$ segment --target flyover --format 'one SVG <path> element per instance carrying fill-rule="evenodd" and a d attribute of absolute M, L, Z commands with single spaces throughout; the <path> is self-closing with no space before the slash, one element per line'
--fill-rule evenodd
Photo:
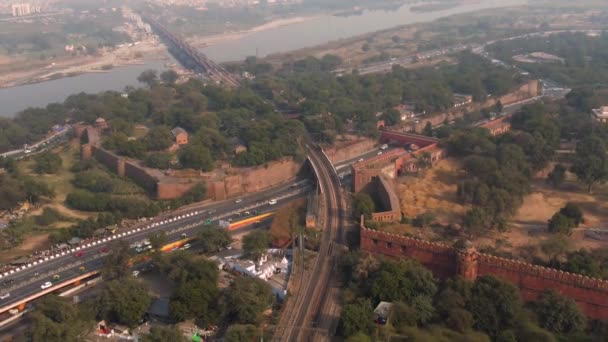
<path fill-rule="evenodd" d="M 93 272 L 101 268 L 105 254 L 110 252 L 109 245 L 112 241 L 122 240 L 132 243 L 143 240 L 163 231 L 167 234 L 168 241 L 172 242 L 181 239 L 183 235 L 192 236 L 199 227 L 206 221 L 216 222 L 234 217 L 238 217 L 240 213 L 255 210 L 259 213 L 269 212 L 293 199 L 305 196 L 310 189 L 309 181 L 301 181 L 294 184 L 286 185 L 242 198 L 242 202 L 226 201 L 219 203 L 215 203 L 169 216 L 159 217 L 133 227 L 129 230 L 76 247 L 68 251 L 61 252 L 43 259 L 23 266 L 18 269 L 0 275 L 1 293 L 10 293 L 10 297 L 0 301 L 0 314 L 17 307 L 23 308 L 26 303 L 58 289 L 72 284 L 82 279 L 83 273 Z M 41 289 L 42 284 L 53 279 L 56 274 L 59 280 L 51 287 L 47 289 Z M 276 199 L 278 204 L 272 205 L 267 202 L 271 199 Z M 80 269 L 84 266 L 84 272 Z"/>

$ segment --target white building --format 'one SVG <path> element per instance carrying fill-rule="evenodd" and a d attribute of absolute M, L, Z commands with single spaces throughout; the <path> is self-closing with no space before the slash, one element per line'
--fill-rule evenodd
<path fill-rule="evenodd" d="M 19 4 L 13 4 L 11 5 L 12 15 L 14 17 L 26 16 L 31 14 L 31 10 L 30 5 L 29 3 L 23 3 Z"/>
<path fill-rule="evenodd" d="M 600 122 L 607 123 L 608 121 L 608 106 L 602 106 L 601 108 L 595 109 L 592 110 L 596 120 Z"/>

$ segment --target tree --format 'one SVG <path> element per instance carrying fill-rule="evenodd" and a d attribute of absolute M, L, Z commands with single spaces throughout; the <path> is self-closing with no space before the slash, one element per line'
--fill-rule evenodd
<path fill-rule="evenodd" d="M 346 342 L 372 342 L 372 338 L 367 335 L 361 332 L 359 332 L 351 336 L 346 339 Z"/>
<path fill-rule="evenodd" d="M 146 287 L 141 283 L 132 278 L 127 278 L 119 280 L 114 280 L 107 283 L 100 296 L 97 305 L 99 317 L 109 321 L 124 324 L 130 327 L 134 327 L 138 325 L 143 317 L 151 302 L 151 297 L 148 295 Z"/>
<path fill-rule="evenodd" d="M 358 333 L 361 333 L 369 335 L 373 330 L 373 311 L 371 303 L 368 299 L 364 300 L 360 299 L 355 302 L 344 305 L 341 315 L 340 322 L 340 328 L 343 336 L 348 338 Z"/>
<path fill-rule="evenodd" d="M 55 197 L 55 193 L 54 189 L 50 188 L 48 184 L 43 181 L 36 180 L 30 177 L 28 177 L 23 180 L 23 190 L 25 194 L 26 198 L 29 202 L 34 203 L 39 202 L 41 197 L 45 197 L 51 199 Z"/>
<path fill-rule="evenodd" d="M 370 220 L 372 216 L 376 209 L 375 204 L 373 200 L 370 195 L 364 192 L 359 192 L 361 193 L 356 194 L 354 198 L 354 206 L 355 220 L 359 220 L 362 214 L 366 220 Z"/>
<path fill-rule="evenodd" d="M 550 184 L 555 188 L 557 188 L 564 182 L 566 174 L 566 168 L 561 164 L 556 164 L 553 169 L 548 175 L 547 178 L 547 182 Z"/>
<path fill-rule="evenodd" d="M 93 317 L 89 317 L 65 299 L 51 294 L 40 299 L 36 304 L 35 310 L 28 315 L 32 323 L 28 333 L 32 341 L 62 341 L 71 342 L 82 341 L 93 325 Z"/>
<path fill-rule="evenodd" d="M 145 165 L 148 167 L 162 170 L 171 168 L 172 164 L 172 157 L 170 154 L 162 152 L 154 152 L 149 154 L 148 154 L 144 161 Z"/>
<path fill-rule="evenodd" d="M 580 311 L 576 303 L 573 299 L 564 296 L 553 290 L 549 290 L 544 292 L 542 296 L 535 306 L 539 320 L 540 326 L 556 333 L 566 334 L 584 331 L 587 323 L 586 318 Z"/>
<path fill-rule="evenodd" d="M 203 146 L 199 145 L 188 145 L 181 150 L 179 154 L 179 160 L 182 166 L 186 168 L 190 168 L 199 170 L 207 172 L 213 170 L 213 159 L 209 149 Z"/>
<path fill-rule="evenodd" d="M 467 306 L 469 310 L 473 315 L 476 329 L 483 331 L 496 338 L 501 331 L 515 327 L 517 314 L 521 306 L 521 302 L 518 289 L 509 283 L 500 280 L 492 276 L 483 276 L 476 279 L 471 291 L 471 298 Z"/>
<path fill-rule="evenodd" d="M 102 275 L 104 279 L 120 279 L 126 277 L 129 273 L 129 263 L 132 252 L 128 242 L 124 240 L 119 240 L 108 245 L 110 253 L 105 259 L 102 271 Z"/>
<path fill-rule="evenodd" d="M 160 248 L 167 243 L 168 239 L 167 240 L 167 235 L 165 231 L 162 231 L 158 233 L 151 236 L 149 240 L 151 245 L 156 251 L 160 251 Z"/>
<path fill-rule="evenodd" d="M 573 164 L 571 170 L 578 178 L 582 183 L 586 185 L 589 193 L 591 194 L 595 184 L 604 181 L 608 178 L 608 157 L 605 144 L 603 140 L 598 136 L 592 135 L 579 142 L 576 147 L 576 152 Z"/>
<path fill-rule="evenodd" d="M 61 168 L 62 164 L 62 160 L 60 156 L 56 154 L 49 151 L 45 151 L 35 156 L 34 159 L 35 162 L 34 169 L 35 172 L 41 174 L 54 174 L 58 172 Z"/>
<path fill-rule="evenodd" d="M 249 324 L 233 324 L 228 327 L 224 336 L 224 340 L 227 342 L 247 342 L 256 341 L 260 339 L 260 331 L 255 325 Z"/>
<path fill-rule="evenodd" d="M 162 72 L 160 76 L 160 78 L 164 84 L 169 85 L 174 85 L 176 81 L 178 78 L 178 74 L 173 70 L 165 70 L 167 71 Z"/>
<path fill-rule="evenodd" d="M 171 130 L 165 126 L 155 126 L 149 130 L 144 138 L 144 142 L 146 146 L 148 151 L 160 151 L 164 150 L 168 148 L 173 144 L 174 140 Z"/>
<path fill-rule="evenodd" d="M 384 122 L 385 120 L 386 125 L 391 126 L 398 124 L 401 120 L 401 116 L 400 112 L 393 108 L 388 108 L 385 112 L 383 116 Z"/>
<path fill-rule="evenodd" d="M 568 234 L 572 228 L 578 227 L 582 223 L 584 222 L 584 219 L 582 211 L 576 204 L 568 202 L 567 204 L 556 213 L 553 216 L 548 223 L 548 229 L 550 232 Z"/>
<path fill-rule="evenodd" d="M 415 261 L 411 260 L 405 260 L 397 262 L 385 262 L 381 263 L 379 268 L 370 275 L 369 287 L 371 296 L 375 302 L 384 301 L 392 302 L 395 301 L 402 301 L 411 305 L 416 297 L 421 296 L 432 298 L 437 290 L 436 282 L 431 272 Z"/>
<path fill-rule="evenodd" d="M 467 234 L 471 236 L 478 236 L 488 227 L 489 223 L 489 219 L 488 215 L 484 209 L 479 207 L 475 207 L 467 211 L 463 219 L 463 227 Z"/>
<path fill-rule="evenodd" d="M 164 342 L 168 341 L 177 342 L 183 342 L 187 340 L 181 331 L 174 326 L 155 326 L 157 325 L 151 327 L 149 333 L 142 335 L 140 340 L 143 342 Z"/>
<path fill-rule="evenodd" d="M 235 279 L 225 291 L 222 297 L 222 306 L 223 316 L 227 322 L 246 324 L 256 324 L 260 322 L 262 311 L 269 307 L 273 303 L 274 297 L 270 286 L 265 282 L 258 278 L 240 277 Z"/>
<path fill-rule="evenodd" d="M 203 253 L 211 253 L 218 252 L 223 249 L 227 247 L 232 243 L 232 239 L 229 233 L 225 230 L 220 228 L 212 227 L 202 227 L 200 231 L 198 232 L 197 237 Z"/>
<path fill-rule="evenodd" d="M 543 252 L 550 258 L 548 259 L 554 259 L 561 255 L 566 253 L 569 249 L 571 245 L 571 242 L 566 235 L 562 234 L 559 234 L 552 236 L 540 243 L 540 247 Z"/>
<path fill-rule="evenodd" d="M 252 259 L 256 261 L 260 259 L 266 252 L 269 247 L 271 240 L 269 232 L 265 230 L 257 230 L 250 233 L 243 238 L 243 249 L 246 255 Z"/>
<path fill-rule="evenodd" d="M 424 152 L 416 156 L 416 167 L 418 171 L 420 171 L 431 167 L 432 166 L 431 155 L 429 152 Z"/>
<path fill-rule="evenodd" d="M 497 101 L 494 107 L 494 109 L 498 115 L 499 114 L 503 112 L 504 107 L 501 101 L 499 101 L 501 100 Z"/>
<path fill-rule="evenodd" d="M 427 121 L 427 122 L 423 130 L 423 134 L 427 136 L 432 137 L 433 135 L 433 127 L 430 121 Z"/>
<path fill-rule="evenodd" d="M 137 78 L 138 81 L 147 85 L 151 88 L 157 84 L 158 83 L 157 72 L 156 70 L 153 70 L 149 69 L 151 70 L 146 70 L 141 73 Z"/>

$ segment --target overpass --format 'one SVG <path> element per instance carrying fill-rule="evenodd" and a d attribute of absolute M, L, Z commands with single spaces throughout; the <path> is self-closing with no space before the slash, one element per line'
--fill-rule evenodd
<path fill-rule="evenodd" d="M 131 244 L 151 237 L 162 231 L 166 232 L 169 245 L 178 243 L 184 239 L 183 234 L 187 236 L 194 236 L 198 228 L 206 221 L 215 222 L 241 217 L 240 213 L 248 211 L 257 211 L 260 216 L 254 217 L 255 221 L 263 219 L 265 213 L 272 212 L 276 207 L 295 199 L 306 195 L 310 189 L 309 182 L 301 181 L 295 184 L 289 184 L 245 197 L 238 203 L 227 201 L 190 209 L 156 218 L 132 227 L 128 230 L 100 239 L 90 241 L 66 251 L 62 251 L 29 263 L 12 270 L 0 274 L 0 282 L 2 286 L 0 293 L 10 293 L 10 297 L 0 301 L 0 314 L 15 308 L 23 309 L 27 303 L 56 290 L 71 285 L 91 276 L 102 268 L 106 253 L 111 252 L 110 245 L 113 241 L 124 240 Z M 53 286 L 47 289 L 41 289 L 41 284 L 51 280 L 57 275 L 59 279 Z M 278 203 L 274 206 L 267 203 L 271 199 L 276 199 Z M 90 274 L 84 278 L 83 270 Z"/>
<path fill-rule="evenodd" d="M 170 32 L 156 20 L 148 16 L 142 15 L 142 19 L 148 23 L 157 34 L 165 43 L 174 56 L 183 66 L 196 72 L 205 74 L 211 79 L 217 82 L 225 84 L 232 87 L 237 87 L 241 84 L 236 77 L 214 62 L 199 50 L 188 43 L 182 38 Z"/>
<path fill-rule="evenodd" d="M 335 269 L 337 258 L 341 252 L 341 248 L 333 248 L 344 241 L 344 228 L 346 224 L 345 202 L 340 188 L 341 184 L 336 170 L 327 156 L 324 152 L 306 145 L 308 160 L 312 167 L 316 176 L 322 203 L 319 215 L 320 225 L 323 229 L 319 251 L 311 271 L 307 272 L 300 266 L 300 279 L 296 294 L 288 300 L 283 311 L 273 339 L 279 341 L 294 341 L 328 339 L 335 334 L 339 317 L 340 300 L 339 296 L 326 295 L 336 291 L 331 291 L 332 277 L 336 274 Z M 320 325 L 312 324 L 319 319 Z"/>

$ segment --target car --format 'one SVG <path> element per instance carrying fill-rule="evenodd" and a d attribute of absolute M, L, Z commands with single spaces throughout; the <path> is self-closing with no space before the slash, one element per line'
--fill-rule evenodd
<path fill-rule="evenodd" d="M 45 282 L 45 283 L 41 285 L 41 289 L 46 289 L 52 286 L 52 283 L 49 281 Z"/>
<path fill-rule="evenodd" d="M 186 238 L 187 236 L 187 234 L 186 233 L 182 233 L 181 236 L 181 238 Z"/>
<path fill-rule="evenodd" d="M 183 250 L 186 250 L 190 248 L 191 246 L 192 245 L 188 243 L 184 245 L 180 248 Z"/>
<path fill-rule="evenodd" d="M 83 255 L 85 254 L 84 251 L 79 251 L 75 253 L 74 256 L 79 257 L 85 256 Z"/>
<path fill-rule="evenodd" d="M 388 146 L 387 144 L 383 144 L 380 148 L 381 150 L 385 150 L 389 147 Z"/>
<path fill-rule="evenodd" d="M 107 253 L 109 249 L 107 248 L 109 247 L 105 246 L 101 248 L 100 251 L 102 253 Z"/>
<path fill-rule="evenodd" d="M 134 270 L 132 273 L 133 277 L 139 277 L 137 276 L 141 273 L 137 270 Z"/>
<path fill-rule="evenodd" d="M 383 154 L 382 150 L 381 152 L 380 150 L 377 154 L 378 156 Z"/>
<path fill-rule="evenodd" d="M 0 300 L 3 300 L 10 297 L 10 293 L 8 292 L 4 293 L 0 295 Z"/>
<path fill-rule="evenodd" d="M 277 201 L 276 199 L 273 199 L 269 200 L 268 204 L 273 205 L 274 205 L 278 202 Z"/>
<path fill-rule="evenodd" d="M 359 162 L 363 162 L 364 160 L 364 158 L 361 158 L 357 161 Z"/>
<path fill-rule="evenodd" d="M 237 204 L 242 202 L 244 200 L 240 199 L 236 199 L 235 202 Z"/>

